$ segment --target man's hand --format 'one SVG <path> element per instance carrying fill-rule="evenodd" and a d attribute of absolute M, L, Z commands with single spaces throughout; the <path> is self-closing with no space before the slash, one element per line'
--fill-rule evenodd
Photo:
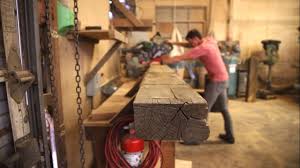
<path fill-rule="evenodd" d="M 194 58 L 187 56 L 189 55 L 182 54 L 184 55 L 174 56 L 176 57 L 171 57 L 168 55 L 161 56 L 161 59 L 164 64 L 172 64 L 182 61 L 187 60 L 191 60 Z"/>
<path fill-rule="evenodd" d="M 168 55 L 163 55 L 165 56 L 161 56 L 161 61 L 162 59 L 163 64 L 172 64 L 173 63 L 172 58 Z"/>

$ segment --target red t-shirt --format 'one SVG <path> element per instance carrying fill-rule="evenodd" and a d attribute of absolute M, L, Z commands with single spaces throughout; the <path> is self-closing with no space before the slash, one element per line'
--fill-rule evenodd
<path fill-rule="evenodd" d="M 185 54 L 187 56 L 193 59 L 198 59 L 204 64 L 209 76 L 210 80 L 218 82 L 228 80 L 228 74 L 224 63 L 221 57 L 221 54 L 218 47 L 217 42 L 216 40 L 211 37 L 205 37 L 207 38 L 203 38 L 203 42 L 198 46 L 192 49 Z"/>

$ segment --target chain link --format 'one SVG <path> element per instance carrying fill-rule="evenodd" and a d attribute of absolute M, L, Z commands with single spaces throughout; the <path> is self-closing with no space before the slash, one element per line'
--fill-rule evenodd
<path fill-rule="evenodd" d="M 81 90 L 80 81 L 81 83 L 80 69 L 81 69 L 79 61 L 80 61 L 79 46 L 79 42 L 78 23 L 78 0 L 74 0 L 74 6 L 73 10 L 74 14 L 74 35 L 73 33 L 74 38 L 75 52 L 75 62 L 76 60 L 75 67 L 76 75 L 75 80 L 77 85 L 76 86 L 77 100 L 76 98 L 77 106 L 78 121 L 80 140 L 79 139 L 80 149 L 80 158 L 81 168 L 84 168 L 85 164 L 85 158 L 84 141 L 84 137 L 83 120 L 82 115 L 83 111 L 81 105 L 82 101 L 81 94 Z"/>
<path fill-rule="evenodd" d="M 62 142 L 60 138 L 60 126 L 58 112 L 58 103 L 57 92 L 55 84 L 55 80 L 54 68 L 55 70 L 54 63 L 54 56 L 52 52 L 52 48 L 53 48 L 52 44 L 51 21 L 51 17 L 50 0 L 45 0 L 45 15 L 46 27 L 47 37 L 46 35 L 47 41 L 47 49 L 48 67 L 49 69 L 48 70 L 50 81 L 50 86 L 51 96 L 53 104 L 52 106 L 53 116 L 55 124 L 54 123 L 55 129 L 55 134 L 58 139 L 58 142 Z M 61 156 L 60 161 L 60 166 L 58 167 L 65 167 L 65 162 L 63 156 Z M 64 147 L 62 144 L 61 145 L 57 145 L 57 147 Z"/>

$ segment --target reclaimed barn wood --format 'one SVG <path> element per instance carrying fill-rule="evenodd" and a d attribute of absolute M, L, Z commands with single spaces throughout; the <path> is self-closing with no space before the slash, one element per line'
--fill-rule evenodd
<path fill-rule="evenodd" d="M 1 29 L 2 29 L 3 37 L 4 44 L 2 48 L 4 47 L 4 51 L 1 51 L 2 54 L 5 54 L 6 60 L 7 62 L 13 54 L 17 54 L 18 58 L 20 56 L 18 40 L 19 40 L 18 35 L 18 28 L 16 22 L 15 6 L 15 1 L 11 0 L 1 0 L 0 3 Z M 29 122 L 24 122 L 23 116 L 27 116 L 26 111 L 25 99 L 23 99 L 21 103 L 17 104 L 11 97 L 9 90 L 7 94 L 7 99 L 12 130 L 14 142 L 21 138 L 25 136 L 30 134 L 30 129 Z M 11 66 L 8 63 L 7 68 L 9 71 L 14 70 L 15 67 Z M 8 90 L 10 89 L 10 85 L 6 85 L 6 89 Z"/>
<path fill-rule="evenodd" d="M 136 97 L 133 107 L 134 107 L 135 126 L 137 131 L 137 135 L 142 138 L 148 140 L 183 140 L 191 142 L 199 142 L 207 139 L 209 134 L 209 129 L 207 125 L 207 114 L 208 110 L 206 101 L 188 85 L 181 79 L 177 76 L 175 72 L 166 66 L 156 65 L 152 65 L 146 73 Z"/>

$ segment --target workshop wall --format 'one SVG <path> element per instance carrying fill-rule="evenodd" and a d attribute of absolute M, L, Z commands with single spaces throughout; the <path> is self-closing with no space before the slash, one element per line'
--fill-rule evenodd
<path fill-rule="evenodd" d="M 155 21 L 155 6 L 174 6 L 175 3 L 178 6 L 207 6 L 209 15 L 208 32 L 213 32 L 217 40 L 224 40 L 230 38 L 233 40 L 239 40 L 241 45 L 241 57 L 243 61 L 252 56 L 263 52 L 261 41 L 265 39 L 277 39 L 282 41 L 279 52 L 280 56 L 280 61 L 273 67 L 273 81 L 276 83 L 281 83 L 285 84 L 294 82 L 298 78 L 299 74 L 298 68 L 295 67 L 296 63 L 299 67 L 299 44 L 298 40 L 299 34 L 297 30 L 300 21 L 299 16 L 299 0 L 289 0 L 285 1 L 277 0 L 229 0 L 183 0 L 155 0 L 137 0 L 137 13 L 140 18 L 147 19 L 152 19 Z M 149 33 L 151 37 L 156 31 L 154 26 L 153 32 Z"/>
<path fill-rule="evenodd" d="M 298 40 L 299 34 L 297 30 L 300 22 L 299 17 L 299 10 L 300 2 L 297 0 L 289 0 L 285 1 L 275 0 L 261 0 L 257 1 L 249 0 L 233 0 L 232 29 L 233 39 L 240 40 L 242 51 L 242 57 L 245 58 L 255 55 L 258 51 L 263 51 L 261 41 L 265 39 L 275 39 L 283 41 L 280 45 L 279 54 L 280 59 L 273 69 L 273 77 L 274 83 L 288 83 L 292 82 L 299 77 L 299 73 L 298 68 L 294 68 L 295 64 L 299 64 L 299 42 Z"/>
<path fill-rule="evenodd" d="M 66 151 L 68 163 L 68 167 L 79 167 L 80 163 L 79 152 L 79 139 L 76 108 L 77 108 L 76 102 L 75 83 L 75 72 L 74 68 L 75 64 L 74 57 L 74 43 L 65 37 L 60 36 L 57 40 L 56 50 L 59 58 L 59 64 L 61 92 L 62 95 L 61 100 L 61 107 L 63 114 L 65 131 Z M 102 28 L 107 30 L 109 27 L 109 22 L 108 15 L 109 5 L 108 0 L 86 0 L 79 2 L 79 15 L 80 27 L 82 30 L 86 26 L 101 26 Z M 113 41 L 106 41 L 100 41 L 97 45 L 84 41 L 80 41 L 80 54 L 81 76 L 83 80 L 85 76 L 103 56 L 113 43 Z M 102 75 L 99 83 L 104 83 L 118 75 L 120 70 L 119 56 L 116 52 L 98 73 Z M 86 96 L 86 88 L 82 81 L 81 85 L 82 89 L 82 101 L 83 113 L 84 118 L 90 113 L 92 109 L 97 107 L 101 101 L 101 96 L 100 91 L 92 98 Z M 91 167 L 92 157 L 92 150 L 90 142 L 86 142 L 86 153 L 87 167 Z M 72 1 L 65 1 L 63 2 L 68 5 L 72 10 L 73 6 Z"/>

